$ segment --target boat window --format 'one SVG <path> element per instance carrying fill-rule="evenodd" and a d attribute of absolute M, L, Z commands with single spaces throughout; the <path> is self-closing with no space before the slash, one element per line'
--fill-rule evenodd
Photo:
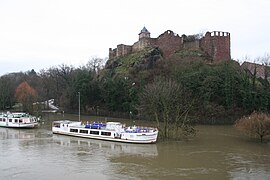
<path fill-rule="evenodd" d="M 80 133 L 83 133 L 88 134 L 88 130 L 80 130 Z"/>
<path fill-rule="evenodd" d="M 22 119 L 19 119 L 19 123 L 22 123 Z"/>
<path fill-rule="evenodd" d="M 60 124 L 59 123 L 55 123 L 57 124 L 54 124 L 54 127 L 60 128 Z"/>
<path fill-rule="evenodd" d="M 18 119 L 15 119 L 15 123 L 18 123 Z"/>
<path fill-rule="evenodd" d="M 2 120 L 2 118 L 0 118 L 0 123 Z"/>
<path fill-rule="evenodd" d="M 90 135 L 91 134 L 99 135 L 99 131 L 90 131 Z"/>
<path fill-rule="evenodd" d="M 5 118 L 3 118 L 3 122 L 5 122 Z"/>
<path fill-rule="evenodd" d="M 102 130 L 101 135 L 110 136 L 111 136 L 111 132 L 103 132 Z"/>
<path fill-rule="evenodd" d="M 9 119 L 9 122 L 12 122 L 12 119 Z"/>
<path fill-rule="evenodd" d="M 78 129 L 70 129 L 70 132 L 78 132 Z"/>

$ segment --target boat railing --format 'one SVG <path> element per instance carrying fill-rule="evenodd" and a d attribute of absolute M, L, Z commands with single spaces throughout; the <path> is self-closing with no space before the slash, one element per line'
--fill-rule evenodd
<path fill-rule="evenodd" d="M 106 124 L 102 123 L 98 123 L 94 122 L 93 124 L 87 124 L 89 123 L 85 124 L 85 128 L 94 129 L 104 129 L 106 126 Z"/>
<path fill-rule="evenodd" d="M 125 128 L 125 132 L 130 133 L 143 133 L 143 132 L 147 133 L 151 132 L 155 132 L 155 129 L 147 127 L 139 127 L 133 126 L 135 127 L 130 127 L 126 129 Z"/>

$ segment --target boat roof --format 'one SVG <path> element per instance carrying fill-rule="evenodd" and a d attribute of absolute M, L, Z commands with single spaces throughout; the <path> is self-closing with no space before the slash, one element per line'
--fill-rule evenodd
<path fill-rule="evenodd" d="M 8 113 L 10 114 L 19 115 L 23 115 L 28 113 L 20 112 L 11 112 L 13 113 Z"/>
<path fill-rule="evenodd" d="M 122 123 L 118 122 L 108 122 L 105 124 L 110 125 L 118 125 Z"/>
<path fill-rule="evenodd" d="M 65 120 L 56 120 L 58 121 L 53 121 L 53 123 L 61 123 L 68 124 L 76 122 L 80 122 L 79 121 L 75 121 Z"/>

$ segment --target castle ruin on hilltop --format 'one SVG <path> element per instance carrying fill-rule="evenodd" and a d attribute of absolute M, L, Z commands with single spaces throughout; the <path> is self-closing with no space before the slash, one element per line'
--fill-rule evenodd
<path fill-rule="evenodd" d="M 130 54 L 136 52 L 140 51 L 147 47 L 158 47 L 162 52 L 164 58 L 167 58 L 174 54 L 177 51 L 188 49 L 200 49 L 206 53 L 212 58 L 214 62 L 218 62 L 224 60 L 231 60 L 230 49 L 230 33 L 226 32 L 222 32 L 218 31 L 208 32 L 203 36 L 201 37 L 197 35 L 193 35 L 189 36 L 183 35 L 181 37 L 177 34 L 170 30 L 165 31 L 164 33 L 160 35 L 156 38 L 150 38 L 150 32 L 144 27 L 139 34 L 139 40 L 132 45 L 128 45 L 120 44 L 115 49 L 109 48 L 109 60 L 118 57 L 122 57 Z"/>

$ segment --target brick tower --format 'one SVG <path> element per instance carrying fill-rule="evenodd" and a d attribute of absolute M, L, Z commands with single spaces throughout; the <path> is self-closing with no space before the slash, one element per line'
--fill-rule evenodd
<path fill-rule="evenodd" d="M 207 32 L 204 37 L 200 40 L 200 47 L 212 57 L 214 62 L 218 62 L 224 60 L 229 60 L 231 59 L 230 52 L 230 33 L 226 32 L 215 31 L 211 32 Z"/>

